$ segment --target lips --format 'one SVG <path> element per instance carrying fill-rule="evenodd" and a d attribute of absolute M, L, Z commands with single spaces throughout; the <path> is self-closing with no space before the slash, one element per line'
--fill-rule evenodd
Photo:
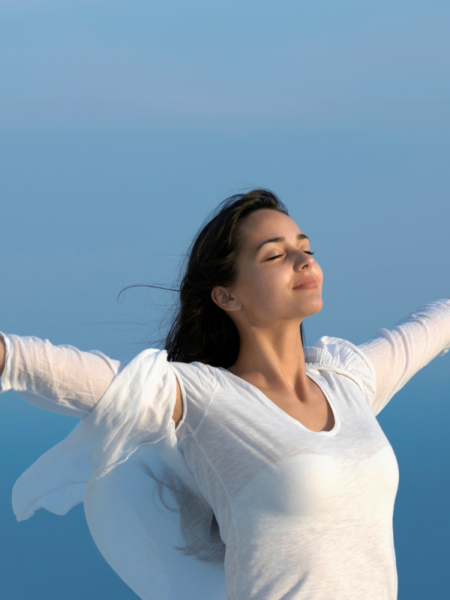
<path fill-rule="evenodd" d="M 311 284 L 317 285 L 315 280 L 313 277 L 309 276 L 299 281 L 294 287 L 294 289 L 296 288 L 305 286 Z"/>

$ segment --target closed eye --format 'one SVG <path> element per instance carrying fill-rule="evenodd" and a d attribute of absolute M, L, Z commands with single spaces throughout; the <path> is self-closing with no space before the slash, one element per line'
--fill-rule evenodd
<path fill-rule="evenodd" d="M 284 254 L 279 254 L 281 255 L 278 255 L 271 257 L 267 259 L 266 260 L 266 261 L 270 261 L 280 257 L 284 256 Z M 307 254 L 312 255 L 310 256 L 314 255 L 314 252 L 310 251 L 303 251 Z"/>
<path fill-rule="evenodd" d="M 273 260 L 275 259 L 283 256 L 283 254 L 279 255 L 277 255 L 269 258 L 265 260 L 268 261 Z"/>

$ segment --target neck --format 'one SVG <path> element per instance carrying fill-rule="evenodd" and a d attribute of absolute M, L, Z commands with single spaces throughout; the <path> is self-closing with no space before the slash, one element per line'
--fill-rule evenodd
<path fill-rule="evenodd" d="M 305 366 L 305 360 L 300 331 L 300 322 L 270 328 L 250 327 L 240 332 L 240 350 L 238 358 L 234 365 L 229 368 L 230 372 L 245 379 L 259 380 L 261 387 L 274 388 L 289 388 L 299 392 L 307 387 L 308 383 Z"/>

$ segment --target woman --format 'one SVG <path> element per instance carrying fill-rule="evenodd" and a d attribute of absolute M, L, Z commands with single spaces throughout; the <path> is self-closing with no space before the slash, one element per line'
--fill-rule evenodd
<path fill-rule="evenodd" d="M 167 337 L 165 351 L 147 350 L 125 365 L 97 353 L 85 353 L 70 347 L 57 347 L 37 339 L 3 335 L 5 356 L 0 355 L 2 391 L 12 389 L 40 407 L 82 417 L 70 436 L 41 457 L 15 484 L 12 501 L 18 520 L 29 518 L 41 506 L 61 515 L 82 500 L 93 537 L 108 562 L 140 597 L 147 598 L 341 600 L 394 600 L 398 593 L 392 523 L 394 502 L 398 484 L 398 466 L 392 449 L 375 417 L 397 391 L 424 365 L 450 348 L 450 300 L 443 300 L 427 305 L 389 331 L 383 329 L 371 341 L 358 347 L 338 338 L 323 337 L 312 347 L 303 347 L 302 321 L 322 308 L 322 272 L 313 255 L 308 237 L 288 215 L 284 205 L 268 190 L 257 190 L 225 200 L 194 240 L 180 291 L 180 310 Z"/>

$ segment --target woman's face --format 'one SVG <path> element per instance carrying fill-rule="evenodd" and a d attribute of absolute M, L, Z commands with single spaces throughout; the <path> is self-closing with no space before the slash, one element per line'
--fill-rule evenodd
<path fill-rule="evenodd" d="M 269 209 L 259 209 L 251 214 L 242 221 L 240 231 L 242 246 L 237 261 L 237 281 L 229 289 L 235 301 L 229 305 L 236 318 L 242 319 L 249 325 L 262 326 L 266 323 L 294 320 L 301 321 L 306 317 L 319 312 L 322 307 L 322 287 L 323 277 L 322 270 L 311 254 L 310 241 L 291 218 L 283 213 Z"/>

